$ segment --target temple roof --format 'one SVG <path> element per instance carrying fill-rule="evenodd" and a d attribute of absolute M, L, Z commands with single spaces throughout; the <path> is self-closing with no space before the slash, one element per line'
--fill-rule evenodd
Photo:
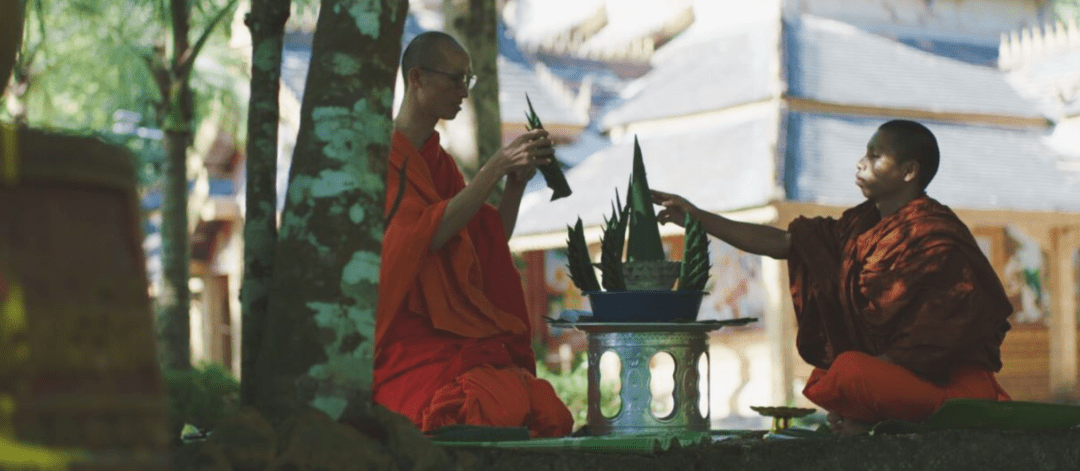
<path fill-rule="evenodd" d="M 952 207 L 974 209 L 1006 209 L 1026 211 L 1080 211 L 1080 173 L 1063 171 L 1061 164 L 1063 158 L 1047 145 L 1048 131 L 923 121 L 937 138 L 941 152 L 941 163 L 937 174 L 927 189 L 929 195 Z M 855 163 L 865 152 L 866 143 L 885 118 L 863 117 L 843 117 L 792 112 L 786 119 L 785 189 L 789 200 L 844 206 L 860 203 L 865 199 L 854 183 Z"/>
<path fill-rule="evenodd" d="M 1005 75 L 995 67 L 974 64 L 948 56 L 939 55 L 908 45 L 903 42 L 865 31 L 854 26 L 836 21 L 805 16 L 799 19 L 784 22 L 784 43 L 788 96 L 835 104 L 953 113 L 980 114 L 1011 117 L 1038 118 L 1043 116 L 1033 102 L 1024 98 L 1006 79 Z"/>

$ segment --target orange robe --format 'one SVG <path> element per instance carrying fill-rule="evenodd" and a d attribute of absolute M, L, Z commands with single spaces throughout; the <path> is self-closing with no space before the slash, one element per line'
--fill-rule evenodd
<path fill-rule="evenodd" d="M 966 226 L 945 206 L 923 195 L 884 219 L 870 201 L 847 210 L 839 220 L 828 218 L 798 218 L 788 227 L 793 241 L 788 265 L 798 328 L 796 346 L 803 359 L 815 367 L 803 395 L 831 412 L 869 422 L 891 419 L 922 421 L 946 399 L 956 397 L 1008 399 L 992 374 L 1001 369 L 1000 348 L 1013 309 L 995 272 Z M 874 357 L 888 357 L 889 364 Z"/>
<path fill-rule="evenodd" d="M 384 235 L 377 314 L 374 383 L 375 401 L 410 418 L 424 432 L 449 424 L 528 426 L 534 436 L 564 436 L 571 432 L 573 419 L 548 382 L 535 378 L 535 355 L 531 348 L 530 327 L 520 277 L 510 254 L 500 215 L 494 207 L 485 203 L 467 225 L 435 253 L 428 249 L 449 200 L 466 186 L 464 180 L 452 158 L 441 148 L 437 132 L 417 151 L 403 135 L 395 131 L 388 168 L 386 209 L 388 215 L 400 188 L 402 167 L 406 168 L 405 193 Z"/>

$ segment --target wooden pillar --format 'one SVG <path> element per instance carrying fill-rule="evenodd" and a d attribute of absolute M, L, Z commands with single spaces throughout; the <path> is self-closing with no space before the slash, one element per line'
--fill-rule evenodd
<path fill-rule="evenodd" d="M 1050 335 L 1049 344 L 1050 390 L 1054 398 L 1072 397 L 1077 393 L 1078 379 L 1077 307 L 1076 288 L 1078 282 L 1073 266 L 1073 258 L 1080 243 L 1080 229 L 1074 226 L 1052 227 L 1050 234 L 1049 290 L 1052 300 L 1049 324 Z"/>
<path fill-rule="evenodd" d="M 786 261 L 773 259 L 769 257 L 762 257 L 762 275 L 766 289 L 767 311 L 764 316 L 766 335 L 768 341 L 771 370 L 770 385 L 772 404 L 789 405 L 794 403 L 793 384 L 794 373 L 793 352 L 795 338 L 792 303 L 789 288 Z"/>

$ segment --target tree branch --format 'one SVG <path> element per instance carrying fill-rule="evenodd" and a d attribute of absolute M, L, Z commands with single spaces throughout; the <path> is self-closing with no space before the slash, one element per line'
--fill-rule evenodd
<path fill-rule="evenodd" d="M 194 60 L 198 55 L 207 42 L 214 28 L 228 15 L 238 2 L 238 0 L 231 0 L 226 6 L 222 8 L 192 46 L 188 49 L 180 54 L 175 72 L 177 77 L 182 81 L 186 82 L 193 67 Z"/>

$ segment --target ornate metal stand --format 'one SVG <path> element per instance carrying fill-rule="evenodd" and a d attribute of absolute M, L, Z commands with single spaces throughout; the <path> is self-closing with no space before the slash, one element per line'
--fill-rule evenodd
<path fill-rule="evenodd" d="M 698 362 L 703 353 L 708 359 L 707 332 L 731 325 L 743 325 L 757 319 L 738 319 L 729 321 L 662 323 L 568 322 L 555 320 L 552 325 L 572 327 L 587 333 L 588 345 L 588 426 L 593 435 L 614 435 L 685 431 L 707 431 L 710 426 L 709 412 L 702 414 L 698 405 L 700 400 Z M 671 355 L 674 361 L 674 409 L 666 417 L 655 417 L 651 409 L 652 394 L 650 388 L 651 374 L 649 368 L 649 360 L 660 351 Z M 601 413 L 600 372 L 600 357 L 609 350 L 617 355 L 622 365 L 621 372 L 620 410 L 612 417 L 606 417 Z"/>

